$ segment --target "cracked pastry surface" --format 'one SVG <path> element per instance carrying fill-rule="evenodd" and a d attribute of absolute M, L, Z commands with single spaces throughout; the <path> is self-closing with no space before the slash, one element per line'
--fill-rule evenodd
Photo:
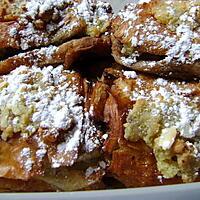
<path fill-rule="evenodd" d="M 98 65 L 93 64 L 94 68 L 89 72 L 99 80 L 87 79 L 87 62 L 80 66 L 80 73 L 65 69 L 73 68 L 72 63 L 77 61 L 85 55 L 92 57 L 89 53 L 95 53 L 102 56 L 110 55 L 110 36 L 109 29 L 112 13 L 109 4 L 93 0 L 39 0 L 33 1 L 15 0 L 11 2 L 3 0 L 0 5 L 4 5 L 6 9 L 0 9 L 0 45 L 4 51 L 17 49 L 27 51 L 5 59 L 0 64 L 0 191 L 69 191 L 106 188 L 101 179 L 106 175 L 116 178 L 127 187 L 135 187 L 170 184 L 196 181 L 199 176 L 200 160 L 200 146 L 199 142 L 200 126 L 200 84 L 197 79 L 192 82 L 166 79 L 145 75 L 139 75 L 134 71 L 126 71 L 106 68 L 101 79 L 97 78 Z M 199 77 L 199 1 L 141 0 L 136 4 L 130 4 L 113 19 L 112 26 L 112 43 L 113 55 L 116 61 L 121 64 L 137 70 L 163 75 L 167 75 L 172 72 L 175 77 Z M 16 9 L 18 3 L 23 6 Z"/>
<path fill-rule="evenodd" d="M 87 111 L 84 105 L 85 97 L 83 85 L 83 80 L 78 73 L 71 71 L 64 70 L 62 65 L 53 68 L 51 65 L 42 69 L 36 66 L 28 67 L 24 66 L 20 66 L 9 74 L 0 77 L 1 92 L 0 95 L 0 127 L 1 131 L 0 152 L 0 177 L 16 180 L 24 180 L 28 181 L 39 180 L 47 184 L 53 190 L 75 190 L 89 187 L 97 182 L 101 179 L 103 172 L 103 168 L 98 163 L 98 157 L 100 156 L 101 134 L 96 128 L 90 115 Z M 72 167 L 79 161 L 79 169 Z M 91 173 L 87 172 L 87 165 L 90 168 Z M 95 159 L 88 165 L 90 159 Z"/>
<path fill-rule="evenodd" d="M 140 142 L 141 139 L 152 149 L 155 157 L 158 170 L 164 178 L 172 178 L 176 176 L 180 176 L 184 182 L 189 182 L 194 181 L 198 174 L 200 166 L 199 149 L 200 118 L 200 106 L 199 102 L 200 88 L 199 82 L 172 81 L 161 78 L 155 78 L 144 75 L 137 75 L 132 71 L 124 72 L 124 76 L 115 81 L 111 91 L 118 100 L 124 102 L 128 110 L 126 122 L 124 125 L 125 129 L 124 138 L 132 142 Z M 121 106 L 124 107 L 120 102 Z"/>
<path fill-rule="evenodd" d="M 42 0 L 32 1 L 26 1 L 25 7 L 22 13 L 13 20 L 0 22 L 0 28 L 1 34 L 0 39 L 1 49 L 7 48 L 24 50 L 43 46 L 47 46 L 51 44 L 60 44 L 74 37 L 80 37 L 85 35 L 97 37 L 106 32 L 110 24 L 110 18 L 112 15 L 112 9 L 108 3 L 104 3 L 100 1 L 90 0 L 74 0 L 76 1 L 66 0 L 55 1 L 49 0 Z"/>
<path fill-rule="evenodd" d="M 113 40 L 113 55 L 116 61 L 121 64 L 136 70 L 162 75 L 166 75 L 173 73 L 175 77 L 200 77 L 199 56 L 200 45 L 199 41 L 200 31 L 199 27 L 200 11 L 200 6 L 199 1 L 193 0 L 188 1 L 153 0 L 149 1 L 140 1 L 136 4 L 133 3 L 126 6 L 125 9 L 118 13 L 112 22 Z"/>
<path fill-rule="evenodd" d="M 16 68 L 21 65 L 31 66 L 34 65 L 38 65 L 42 67 L 50 65 L 54 65 L 63 64 L 65 69 L 71 68 L 72 64 L 81 58 L 83 59 L 84 55 L 91 54 L 94 56 L 102 57 L 110 55 L 110 46 L 111 48 L 110 39 L 108 36 L 102 36 L 97 38 L 93 37 L 84 37 L 77 39 L 71 40 L 58 46 L 51 45 L 47 47 L 43 47 L 38 49 L 36 49 L 15 55 L 4 60 L 0 61 L 0 74 L 6 74 L 10 72 Z"/>
<path fill-rule="evenodd" d="M 0 21 L 8 21 L 15 20 L 20 14 L 24 13 L 25 10 L 24 10 L 26 2 L 26 0 L 15 0 L 11 1 L 7 0 L 2 0 L 0 3 Z"/>
<path fill-rule="evenodd" d="M 101 57 L 108 56 L 110 53 L 110 38 L 107 36 L 103 36 L 98 38 L 92 37 L 85 37 L 78 39 L 71 40 L 62 44 L 58 46 L 51 45 L 47 47 L 44 47 L 23 53 L 18 54 L 1 61 L 0 62 L 0 74 L 6 74 L 18 67 L 18 66 L 23 65 L 30 66 L 35 65 L 39 65 L 40 67 L 44 66 L 53 65 L 64 64 L 64 68 L 66 69 L 70 68 L 75 61 L 79 60 L 80 57 L 84 59 L 84 55 L 91 54 L 94 56 Z"/>

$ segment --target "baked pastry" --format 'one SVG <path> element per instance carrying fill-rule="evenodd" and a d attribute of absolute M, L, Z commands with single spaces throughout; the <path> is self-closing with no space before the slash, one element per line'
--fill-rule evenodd
<path fill-rule="evenodd" d="M 139 76 L 133 71 L 124 71 L 122 74 L 121 70 L 107 69 L 105 73 L 115 77 L 114 83 L 111 88 L 110 95 L 105 104 L 105 121 L 109 124 L 110 132 L 104 146 L 105 151 L 111 156 L 111 164 L 108 171 L 128 187 L 169 184 L 174 183 L 195 181 L 199 176 L 200 163 L 199 154 L 200 112 L 200 82 L 184 82 L 168 80 L 162 78 L 158 78 L 140 74 Z"/>
<path fill-rule="evenodd" d="M 195 77 L 200 78 L 200 44 L 199 40 L 200 34 L 200 5 L 199 1 L 193 0 L 170 1 L 168 0 L 147 0 L 143 1 L 138 1 L 138 3 L 133 3 L 126 6 L 124 10 L 120 11 L 114 19 L 112 23 L 112 30 L 113 34 L 112 41 L 113 42 L 112 49 L 112 53 L 116 61 L 121 64 L 132 69 L 149 73 L 176 77 L 181 78 L 193 78 Z"/>
<path fill-rule="evenodd" d="M 0 55 L 4 60 L 0 61 L 0 191 L 69 191 L 108 188 L 115 188 L 114 178 L 118 180 L 123 187 L 136 187 L 198 181 L 199 177 L 200 159 L 199 155 L 200 147 L 199 137 L 200 131 L 200 83 L 197 79 L 192 81 L 181 81 L 157 77 L 144 74 L 138 74 L 134 71 L 124 71 L 124 67 L 115 63 L 110 69 L 108 63 L 100 67 L 93 55 L 108 57 L 111 53 L 111 44 L 109 31 L 112 12 L 109 4 L 93 0 L 38 0 L 34 1 L 18 0 L 11 1 L 3 0 L 0 4 L 0 39 L 1 51 Z M 184 1 L 139 0 L 137 4 L 130 4 L 113 19 L 112 26 L 112 52 L 115 59 L 120 64 L 140 71 L 163 75 L 171 75 L 175 77 L 188 78 L 200 77 L 199 64 L 199 2 L 194 0 Z M 94 61 L 89 73 L 87 67 L 90 62 L 81 62 L 86 57 Z M 104 178 L 110 180 L 112 186 L 108 186 Z M 106 68 L 102 75 L 102 68 Z"/>
<path fill-rule="evenodd" d="M 0 108 L 1 112 L 0 119 L 1 138 L 0 143 L 0 181 L 7 183 L 5 184 L 0 184 L 0 191 L 54 191 L 59 190 L 64 191 L 89 189 L 102 187 L 101 183 L 101 179 L 105 171 L 106 164 L 101 157 L 102 135 L 101 131 L 95 126 L 94 119 L 89 112 L 90 105 L 89 102 L 90 95 L 89 90 L 89 86 L 85 80 L 81 78 L 78 73 L 64 70 L 62 64 L 56 67 L 48 66 L 42 69 L 36 66 L 20 66 L 8 74 L 0 77 Z M 34 187 L 30 187 L 33 183 Z"/>
<path fill-rule="evenodd" d="M 8 49 L 15 53 L 14 49 L 22 50 L 35 49 L 18 54 L 0 62 L 1 104 L 0 127 L 1 131 L 0 148 L 0 183 L 0 191 L 68 191 L 94 189 L 103 188 L 102 178 L 105 173 L 106 164 L 103 160 L 101 148 L 103 140 L 101 129 L 95 125 L 100 119 L 90 108 L 92 103 L 100 107 L 99 100 L 93 97 L 97 95 L 96 87 L 91 86 L 89 82 L 81 77 L 79 73 L 65 70 L 86 53 L 101 56 L 110 54 L 110 37 L 102 36 L 108 29 L 112 12 L 110 4 L 93 1 L 52 1 L 48 0 L 42 1 L 16 1 L 10 2 L 2 1 L 1 4 L 4 9 L 1 13 L 1 32 L 0 41 L 2 52 L 9 56 Z M 63 42 L 76 36 L 82 38 L 63 43 Z M 21 2 L 24 6 L 16 10 L 15 6 Z M 56 47 L 48 44 L 62 44 Z M 37 49 L 35 47 L 48 46 Z M 87 35 L 91 37 L 82 37 Z"/>
<path fill-rule="evenodd" d="M 8 49 L 19 50 L 27 50 L 27 49 L 50 45 L 51 44 L 60 44 L 74 37 L 79 38 L 86 35 L 91 36 L 97 37 L 106 32 L 110 25 L 110 18 L 112 15 L 112 11 L 111 7 L 108 3 L 104 3 L 100 1 L 92 0 L 79 0 L 67 1 L 63 0 L 59 1 L 47 0 L 32 0 L 26 2 L 23 9 L 21 8 L 19 12 L 19 16 L 15 16 L 13 20 L 4 21 L 0 22 L 0 44 L 2 50 Z M 14 2 L 18 3 L 16 0 Z M 23 0 L 19 2 L 23 2 Z M 3 17 L 0 18 L 4 19 Z"/>
<path fill-rule="evenodd" d="M 85 37 L 78 39 L 71 40 L 58 46 L 51 45 L 47 47 L 44 47 L 23 53 L 18 54 L 1 61 L 0 62 L 0 74 L 6 74 L 13 70 L 19 66 L 24 65 L 28 66 L 37 65 L 41 67 L 52 65 L 64 64 L 64 68 L 67 69 L 71 67 L 73 63 L 77 61 L 81 58 L 83 59 L 85 55 L 89 56 L 105 57 L 110 55 L 111 51 L 110 49 L 111 47 L 110 36 L 102 36 L 97 38 L 93 37 Z"/>
<path fill-rule="evenodd" d="M 11 1 L 7 0 L 2 0 L 0 3 L 0 21 L 9 21 L 16 20 L 19 16 L 20 15 L 24 13 L 25 11 L 25 6 L 27 1 L 25 0 L 15 0 Z"/>

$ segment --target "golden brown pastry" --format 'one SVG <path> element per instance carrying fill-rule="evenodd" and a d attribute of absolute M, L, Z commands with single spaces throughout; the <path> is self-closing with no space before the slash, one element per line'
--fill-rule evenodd
<path fill-rule="evenodd" d="M 73 63 L 78 61 L 81 57 L 83 59 L 85 55 L 89 56 L 90 55 L 94 56 L 101 57 L 109 56 L 111 52 L 110 47 L 111 47 L 110 38 L 109 36 L 103 36 L 98 38 L 92 37 L 84 37 L 80 39 L 75 39 L 62 44 L 58 46 L 51 45 L 47 47 L 44 47 L 23 53 L 18 54 L 14 56 L 8 58 L 0 62 L 0 74 L 6 74 L 13 70 L 17 67 L 21 65 L 31 66 L 34 65 L 39 65 L 40 67 L 49 65 L 53 65 L 64 64 L 64 68 L 67 69 L 71 67 Z"/>
<path fill-rule="evenodd" d="M 19 16 L 15 16 L 16 20 L 4 21 L 0 22 L 0 43 L 1 49 L 10 49 L 27 50 L 27 49 L 50 45 L 51 44 L 60 44 L 74 37 L 81 37 L 86 35 L 91 36 L 97 37 L 106 32 L 110 24 L 110 18 L 112 15 L 112 10 L 109 4 L 94 0 L 81 0 L 67 1 L 63 0 L 59 1 L 47 0 L 33 0 L 27 1 L 22 12 Z"/>
<path fill-rule="evenodd" d="M 200 35 L 200 3 L 196 0 L 181 1 L 159 0 L 142 0 L 126 6 L 124 10 L 120 11 L 114 19 L 112 23 L 112 29 L 113 35 L 112 40 L 113 44 L 112 49 L 115 60 L 119 63 L 127 67 L 144 72 L 162 75 L 170 75 L 174 77 L 185 78 L 193 78 L 195 77 L 200 78 L 200 43 L 199 39 Z"/>
<path fill-rule="evenodd" d="M 20 15 L 24 13 L 25 11 L 25 7 L 27 0 L 1 0 L 0 5 L 0 21 L 9 21 L 16 20 L 19 16 Z"/>
<path fill-rule="evenodd" d="M 103 178 L 115 178 L 126 187 L 136 187 L 191 182 L 199 180 L 200 157 L 200 83 L 197 79 L 192 81 L 181 81 L 152 76 L 145 74 L 138 74 L 134 71 L 124 71 L 123 66 L 114 63 L 111 69 L 108 64 L 99 68 L 94 56 L 110 56 L 111 44 L 109 31 L 112 12 L 109 4 L 94 0 L 32 0 L 28 1 L 20 0 L 2 0 L 0 4 L 0 57 L 4 57 L 0 64 L 0 191 L 70 191 L 108 188 Z M 124 66 L 144 72 L 162 75 L 170 75 L 181 78 L 200 78 L 199 57 L 200 53 L 199 34 L 199 1 L 139 0 L 137 4 L 131 4 L 117 14 L 112 22 L 112 52 L 116 61 Z M 87 66 L 92 59 L 94 62 L 91 68 Z M 84 57 L 88 58 L 87 62 L 82 62 Z M 114 180 L 110 187 L 115 188 Z M 102 74 L 102 68 L 106 68 Z"/>
<path fill-rule="evenodd" d="M 111 164 L 108 171 L 128 187 L 169 184 L 182 182 L 191 182 L 197 180 L 199 175 L 200 161 L 199 155 L 200 113 L 200 106 L 199 102 L 200 92 L 200 82 L 184 82 L 168 80 L 162 78 L 158 78 L 145 75 L 138 75 L 133 71 L 125 71 L 121 72 L 113 69 L 107 69 L 106 74 L 115 76 L 114 83 L 111 88 L 110 95 L 106 102 L 104 111 L 105 121 L 109 124 L 110 130 L 108 137 L 105 143 L 104 150 L 111 155 Z"/>
<path fill-rule="evenodd" d="M 0 77 L 0 138 L 0 181 L 7 183 L 0 186 L 0 191 L 54 191 L 58 190 L 65 191 L 89 189 L 102 187 L 101 179 L 105 172 L 106 164 L 101 157 L 102 135 L 101 131 L 95 126 L 94 118 L 89 111 L 90 107 L 89 98 L 90 100 L 89 86 L 85 80 L 76 72 L 64 70 L 62 65 L 56 66 L 47 66 L 41 69 L 37 66 L 26 66 L 22 65 L 17 68 L 8 74 Z M 30 188 L 30 184 L 34 184 L 34 188 Z M 18 187 L 16 183 L 22 183 Z"/>

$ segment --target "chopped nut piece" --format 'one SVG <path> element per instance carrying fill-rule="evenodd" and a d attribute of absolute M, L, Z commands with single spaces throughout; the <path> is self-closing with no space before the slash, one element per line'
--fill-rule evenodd
<path fill-rule="evenodd" d="M 160 145 L 163 149 L 164 150 L 170 149 L 173 144 L 175 141 L 176 135 L 177 137 L 177 132 L 175 127 L 169 127 L 171 128 L 167 128 L 163 129 L 161 134 L 158 140 L 159 147 Z"/>

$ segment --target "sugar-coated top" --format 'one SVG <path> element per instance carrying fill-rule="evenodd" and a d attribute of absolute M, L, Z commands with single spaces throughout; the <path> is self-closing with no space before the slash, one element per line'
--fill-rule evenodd
<path fill-rule="evenodd" d="M 42 69 L 34 66 L 31 69 L 25 66 L 21 66 L 7 75 L 1 77 L 1 92 L 0 96 L 1 122 L 1 129 L 3 131 L 2 137 L 4 138 L 5 129 L 9 128 L 13 129 L 13 133 L 21 132 L 22 135 L 26 134 L 30 135 L 36 131 L 40 127 L 45 129 L 49 129 L 55 133 L 60 130 L 67 130 L 75 123 L 81 129 L 82 124 L 81 120 L 81 113 L 84 111 L 81 105 L 82 97 L 77 92 L 76 86 L 70 84 L 70 82 L 63 73 L 63 67 L 59 66 L 55 68 L 49 66 Z"/>
<path fill-rule="evenodd" d="M 34 153 L 39 163 L 47 153 L 48 149 L 51 148 L 55 151 L 49 158 L 53 169 L 63 165 L 70 166 L 77 160 L 80 147 L 85 147 L 84 151 L 89 152 L 93 151 L 96 147 L 100 145 L 98 138 L 96 134 L 97 130 L 92 121 L 90 114 L 84 110 L 84 97 L 80 93 L 80 82 L 78 74 L 72 71 L 64 70 L 62 65 L 55 67 L 49 66 L 42 68 L 42 69 L 36 66 L 29 67 L 23 66 L 18 67 L 9 74 L 0 77 L 0 122 L 1 138 L 6 141 L 14 136 L 27 140 L 31 137 L 37 144 L 37 151 Z M 33 151 L 29 147 L 23 148 L 20 155 L 21 163 L 26 171 L 32 171 L 32 166 L 36 163 L 33 159 Z M 54 138 L 60 137 L 60 133 L 64 138 L 60 141 L 56 141 L 56 146 L 53 147 L 55 144 L 48 146 L 42 138 L 52 134 Z M 41 139 L 40 134 L 44 134 Z"/>
<path fill-rule="evenodd" d="M 122 56 L 121 61 L 127 66 L 134 64 L 143 51 L 156 55 L 164 55 L 162 62 L 167 64 L 173 62 L 180 64 L 190 64 L 194 63 L 200 59 L 200 45 L 199 41 L 200 33 L 199 29 L 200 11 L 200 5 L 199 1 L 192 0 L 186 1 L 180 1 L 160 0 L 158 1 L 152 0 L 150 1 L 140 1 L 136 4 L 133 3 L 128 5 L 125 10 L 120 11 L 117 17 L 120 17 L 122 26 L 123 30 L 123 34 L 120 34 L 120 39 L 123 45 L 122 52 L 125 56 Z M 125 23 L 129 26 L 123 26 Z M 119 32 L 120 33 L 120 27 Z"/>
<path fill-rule="evenodd" d="M 25 4 L 26 10 L 24 13 L 20 15 L 18 20 L 9 29 L 10 39 L 9 43 L 13 43 L 15 40 L 16 45 L 23 50 L 33 47 L 46 46 L 50 44 L 59 43 L 68 39 L 75 35 L 95 35 L 95 33 L 98 37 L 101 33 L 106 31 L 108 24 L 111 13 L 111 8 L 109 4 L 94 0 L 52 0 L 30 0 Z M 103 22 L 107 23 L 107 25 L 103 24 L 101 23 Z"/>
<path fill-rule="evenodd" d="M 133 104 L 133 108 L 129 110 L 127 120 L 125 124 L 125 133 L 124 137 L 128 140 L 135 142 L 141 139 L 151 148 L 154 153 L 157 163 L 157 167 L 160 173 L 166 178 L 171 178 L 177 176 L 181 176 L 184 182 L 189 182 L 194 181 L 200 168 L 200 142 L 199 138 L 200 132 L 200 81 L 193 82 L 175 81 L 141 75 L 139 75 L 133 79 L 129 78 L 129 79 L 120 79 L 115 83 L 121 84 L 121 88 L 123 93 L 129 96 Z"/>
<path fill-rule="evenodd" d="M 163 129 L 173 127 L 175 127 L 182 137 L 187 138 L 192 138 L 197 137 L 200 133 L 200 111 L 199 106 L 200 96 L 193 96 L 193 92 L 197 89 L 188 88 L 186 82 L 174 82 L 168 81 L 162 78 L 155 79 L 151 84 L 153 85 L 153 88 L 149 88 L 148 83 L 144 79 L 136 78 L 136 84 L 131 98 L 134 102 L 139 99 L 144 99 L 148 101 L 152 110 L 151 112 L 152 116 L 157 116 L 161 115 L 163 119 Z"/>

